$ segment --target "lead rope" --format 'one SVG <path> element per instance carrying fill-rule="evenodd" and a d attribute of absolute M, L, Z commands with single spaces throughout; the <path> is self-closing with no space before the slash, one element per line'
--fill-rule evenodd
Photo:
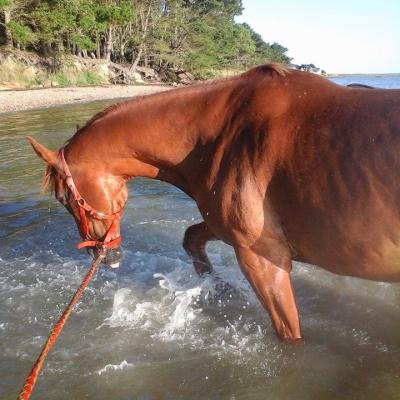
<path fill-rule="evenodd" d="M 100 254 L 93 262 L 89 270 L 85 276 L 81 284 L 75 293 L 70 302 L 54 326 L 45 344 L 30 373 L 26 379 L 23 387 L 18 397 L 18 400 L 27 400 L 29 399 L 42 366 L 46 357 L 55 343 L 64 326 L 74 307 L 79 300 L 82 294 L 97 270 L 101 261 L 104 256 Z"/>

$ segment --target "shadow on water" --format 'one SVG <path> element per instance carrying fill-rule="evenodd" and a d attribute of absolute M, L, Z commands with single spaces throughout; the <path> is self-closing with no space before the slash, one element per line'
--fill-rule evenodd
<path fill-rule="evenodd" d="M 34 397 L 44 399 L 258 399 L 296 399 L 397 399 L 399 390 L 400 340 L 400 285 L 364 281 L 354 278 L 340 277 L 310 266 L 296 265 L 294 269 L 294 283 L 306 341 L 303 345 L 294 346 L 282 343 L 275 337 L 269 320 L 240 272 L 231 247 L 218 243 L 209 244 L 208 251 L 219 277 L 234 288 L 222 294 L 215 293 L 215 281 L 198 278 L 181 246 L 184 230 L 200 218 L 193 202 L 175 188 L 159 182 L 136 180 L 130 187 L 130 200 L 124 213 L 123 230 L 125 258 L 118 274 L 101 270 L 86 292 L 51 354 L 39 379 Z M 39 194 L 40 181 L 44 167 L 29 148 L 24 135 L 31 134 L 50 147 L 56 149 L 74 133 L 76 123 L 81 124 L 109 102 L 103 102 L 2 115 L 0 119 L 0 362 L 0 399 L 14 399 L 53 322 L 79 284 L 89 262 L 88 257 L 74 248 L 78 235 L 75 225 L 67 213 L 50 198 Z"/>

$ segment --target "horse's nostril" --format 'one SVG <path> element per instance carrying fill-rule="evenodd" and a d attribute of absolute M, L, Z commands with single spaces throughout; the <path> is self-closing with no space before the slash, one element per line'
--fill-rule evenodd
<path fill-rule="evenodd" d="M 104 264 L 109 265 L 118 264 L 121 260 L 123 256 L 123 251 L 121 247 L 120 247 L 113 249 L 109 249 L 106 253 L 105 258 L 104 256 L 103 262 Z"/>

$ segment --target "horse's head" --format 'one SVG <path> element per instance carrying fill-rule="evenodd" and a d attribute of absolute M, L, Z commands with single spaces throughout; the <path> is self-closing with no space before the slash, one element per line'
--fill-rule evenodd
<path fill-rule="evenodd" d="M 47 166 L 42 188 L 50 187 L 58 201 L 65 206 L 74 219 L 83 240 L 78 246 L 78 248 L 86 247 L 91 255 L 96 258 L 100 253 L 103 257 L 102 262 L 113 267 L 118 267 L 122 256 L 122 251 L 120 247 L 120 220 L 121 212 L 127 199 L 127 188 L 123 179 L 106 173 L 98 165 L 91 167 L 86 164 L 84 169 L 76 163 L 66 164 L 63 150 L 58 153 L 48 149 L 29 136 L 28 139 L 37 155 L 46 162 Z"/>

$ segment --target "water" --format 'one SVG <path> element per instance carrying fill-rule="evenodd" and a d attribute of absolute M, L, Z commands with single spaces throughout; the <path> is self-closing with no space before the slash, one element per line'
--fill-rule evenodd
<path fill-rule="evenodd" d="M 216 295 L 213 279 L 198 279 L 181 245 L 184 230 L 201 219 L 191 199 L 173 187 L 159 182 L 137 179 L 130 187 L 130 198 L 124 215 L 123 228 L 125 259 L 117 274 L 102 270 L 90 285 L 51 353 L 40 376 L 32 399 L 143 399 L 297 399 L 398 399 L 400 387 L 400 285 L 364 281 L 354 278 L 340 277 L 310 266 L 295 264 L 293 277 L 306 343 L 302 345 L 288 345 L 276 339 L 269 320 L 239 270 L 232 249 L 222 243 L 213 243 L 207 248 L 218 275 L 232 286 L 232 290 L 220 296 Z M 74 133 L 76 123 L 81 124 L 108 102 L 87 104 L 0 115 L 0 377 L 0 399 L 14 399 L 39 352 L 52 325 L 79 284 L 89 264 L 87 257 L 74 249 L 78 234 L 70 216 L 48 196 L 39 194 L 39 185 L 44 165 L 33 153 L 24 137 L 29 133 L 51 148 L 57 148 Z M 400 87 L 399 77 L 370 78 L 363 76 L 358 79 L 336 78 L 345 83 L 353 82 Z"/>
<path fill-rule="evenodd" d="M 368 85 L 373 87 L 382 88 L 387 88 L 391 89 L 400 88 L 400 74 L 396 74 L 380 75 L 379 74 L 373 75 L 363 75 L 354 74 L 350 75 L 342 75 L 330 78 L 335 82 L 340 84 L 347 85 L 352 83 L 356 83 Z"/>

